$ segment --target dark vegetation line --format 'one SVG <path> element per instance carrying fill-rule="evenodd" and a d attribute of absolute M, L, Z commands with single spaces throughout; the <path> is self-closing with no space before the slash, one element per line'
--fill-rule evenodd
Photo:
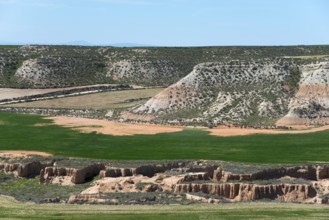
<path fill-rule="evenodd" d="M 211 136 L 205 131 L 189 129 L 180 132 L 151 135 L 117 136 L 105 135 L 93 133 L 83 133 L 51 124 L 51 120 L 35 115 L 25 115 L 10 113 L 0 113 L 0 150 L 31 150 L 48 152 L 55 155 L 117 160 L 158 160 L 189 159 L 202 159 L 232 161 L 243 162 L 266 163 L 297 163 L 308 162 L 329 161 L 329 131 L 325 131 L 306 134 L 262 135 L 257 135 L 230 137 L 219 137 Z M 38 123 L 40 126 L 33 126 Z"/>

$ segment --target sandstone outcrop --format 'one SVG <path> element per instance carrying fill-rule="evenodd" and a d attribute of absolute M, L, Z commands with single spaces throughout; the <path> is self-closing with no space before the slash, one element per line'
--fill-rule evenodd
<path fill-rule="evenodd" d="M 304 65 L 302 68 L 302 72 L 301 79 L 299 83 L 299 88 L 294 98 L 290 101 L 289 106 L 289 112 L 281 119 L 277 123 L 277 125 L 324 125 L 329 124 L 329 62 L 320 62 L 315 64 Z"/>
<path fill-rule="evenodd" d="M 242 61 L 237 61 L 213 63 L 204 63 L 196 65 L 191 73 L 152 98 L 144 104 L 131 110 L 139 119 L 143 115 L 153 115 L 151 121 L 173 123 L 176 119 L 176 123 L 200 123 L 247 125 L 259 127 L 268 125 L 267 119 L 283 118 L 276 122 L 276 126 L 309 125 L 324 125 L 329 123 L 329 61 L 307 64 L 299 64 L 292 61 L 277 60 L 276 62 L 256 61 L 252 62 Z"/>
<path fill-rule="evenodd" d="M 144 165 L 139 166 L 132 168 L 125 168 L 109 167 L 104 170 L 100 172 L 100 178 L 109 177 L 117 177 L 126 176 L 141 175 L 151 177 L 155 175 L 157 173 L 161 173 L 172 169 L 186 166 L 189 162 L 187 161 L 180 161 L 178 162 L 172 162 L 156 164 Z"/>
<path fill-rule="evenodd" d="M 190 161 L 179 167 L 175 168 L 166 166 L 167 169 L 165 173 L 158 172 L 152 176 L 150 172 L 145 172 L 143 175 L 135 171 L 139 168 L 130 169 L 120 168 L 113 168 L 101 171 L 101 179 L 94 182 L 91 187 L 85 190 L 76 196 L 71 197 L 70 202 L 75 203 L 86 202 L 94 203 L 98 201 L 101 203 L 105 201 L 101 195 L 109 195 L 112 193 L 120 193 L 167 192 L 177 194 L 185 194 L 187 200 L 210 203 L 219 203 L 233 201 L 250 201 L 263 199 L 267 199 L 275 201 L 290 202 L 326 203 L 327 199 L 324 195 L 329 193 L 327 178 L 329 178 L 329 164 L 287 166 L 270 168 L 258 168 L 253 171 L 240 173 L 235 170 L 237 165 L 231 163 L 225 164 L 203 161 Z M 106 201 L 112 204 L 113 201 L 107 199 Z M 252 164 L 248 166 L 252 169 Z M 233 168 L 234 172 L 229 170 Z M 110 175 L 113 177 L 105 177 Z"/>
<path fill-rule="evenodd" d="M 220 196 L 236 201 L 249 201 L 263 199 L 268 199 L 280 201 L 292 202 L 302 202 L 314 198 L 316 195 L 316 190 L 310 185 L 284 184 L 262 185 L 253 184 L 235 183 L 226 183 L 220 184 L 212 183 L 192 184 L 176 184 L 174 191 L 176 193 L 191 193 L 201 192 L 205 194 L 215 195 Z"/>
<path fill-rule="evenodd" d="M 40 175 L 40 183 L 49 182 L 51 182 L 54 178 L 59 177 L 67 176 L 70 177 L 70 182 L 74 184 L 80 184 L 85 183 L 89 179 L 94 177 L 98 175 L 101 170 L 105 169 L 105 165 L 100 163 L 95 163 L 78 169 L 76 168 L 54 167 L 45 167 L 45 169 L 41 170 Z"/>
<path fill-rule="evenodd" d="M 138 114 L 164 115 L 182 111 L 193 111 L 198 112 L 198 117 L 186 118 L 183 117 L 179 120 L 187 120 L 187 122 L 200 121 L 206 122 L 210 119 L 214 124 L 227 123 L 234 123 L 238 124 L 250 117 L 255 115 L 262 117 L 282 117 L 287 108 L 291 94 L 282 87 L 289 77 L 292 69 L 297 68 L 295 63 L 285 61 L 277 62 L 245 62 L 233 61 L 225 63 L 205 63 L 196 65 L 191 73 L 176 83 L 170 86 L 144 104 L 132 110 L 133 113 Z"/>
<path fill-rule="evenodd" d="M 301 178 L 309 180 L 315 180 L 317 181 L 322 179 L 329 178 L 329 165 L 311 165 L 305 166 L 301 165 L 301 166 L 286 167 L 272 168 L 263 170 L 258 172 L 242 174 L 238 174 L 230 172 L 225 171 L 221 169 L 214 170 L 214 174 L 213 179 L 217 181 L 227 182 L 230 181 L 248 181 L 259 180 L 279 178 L 286 176 L 297 178 Z"/>
<path fill-rule="evenodd" d="M 27 178 L 34 177 L 38 175 L 39 175 L 41 170 L 48 166 L 52 166 L 54 162 L 55 161 L 41 161 L 43 162 L 37 161 L 31 161 L 33 162 L 21 163 L 17 162 L 11 163 L 0 163 L 0 172 L 1 170 L 7 173 L 12 173 L 16 176 L 19 177 L 23 177 Z"/>
<path fill-rule="evenodd" d="M 76 195 L 69 197 L 68 203 L 93 203 L 116 204 L 158 204 L 163 199 L 172 200 L 176 203 L 181 204 L 183 198 L 195 202 L 217 203 L 241 201 L 253 201 L 265 199 L 272 201 L 314 203 L 327 204 L 329 200 L 329 164 L 317 164 L 280 166 L 252 164 L 246 164 L 230 162 L 201 160 L 195 161 L 176 161 L 148 162 L 144 164 L 140 162 L 98 161 L 75 158 L 55 158 L 29 157 L 20 159 L 5 157 L 0 157 L 0 171 L 12 173 L 17 177 L 29 178 L 39 175 L 40 183 L 48 183 L 66 185 L 74 185 L 91 181 L 90 187 L 86 188 Z M 42 202 L 58 202 L 58 197 L 42 200 Z M 99 174 L 99 179 L 93 181 L 91 180 Z"/>

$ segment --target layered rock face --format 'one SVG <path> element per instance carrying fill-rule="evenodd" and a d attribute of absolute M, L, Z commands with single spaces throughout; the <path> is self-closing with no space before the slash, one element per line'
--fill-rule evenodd
<path fill-rule="evenodd" d="M 237 61 L 225 63 L 205 63 L 195 66 L 192 72 L 188 75 L 151 99 L 143 105 L 132 110 L 133 113 L 140 114 L 154 114 L 158 115 L 178 112 L 182 110 L 195 110 L 200 112 L 199 118 L 193 118 L 196 120 L 201 119 L 205 120 L 209 118 L 216 123 L 239 123 L 251 116 L 270 117 L 275 118 L 283 116 L 287 108 L 289 99 L 291 95 L 284 86 L 290 75 L 290 71 L 297 67 L 293 63 L 285 62 L 242 62 Z"/>
<path fill-rule="evenodd" d="M 172 121 L 195 122 L 211 122 L 215 124 L 227 124 L 260 126 L 272 124 L 268 122 L 283 118 L 276 123 L 277 126 L 306 125 L 323 125 L 329 123 L 329 115 L 328 111 L 329 101 L 329 62 L 325 61 L 311 64 L 298 64 L 286 61 L 266 62 L 242 62 L 237 61 L 226 63 L 205 63 L 195 66 L 191 73 L 176 83 L 170 86 L 144 104 L 135 108 L 131 112 L 137 114 L 153 115 L 160 120 L 171 118 Z"/>
<path fill-rule="evenodd" d="M 92 178 L 99 175 L 100 171 L 105 169 L 105 165 L 102 163 L 91 163 L 84 165 L 79 168 L 72 167 L 68 164 L 67 167 L 58 166 L 55 164 L 63 160 L 62 158 L 46 159 L 37 159 L 33 160 L 28 158 L 22 159 L 21 158 L 21 162 L 13 161 L 2 162 L 0 157 L 0 171 L 3 171 L 7 173 L 11 173 L 18 177 L 31 178 L 39 176 L 40 183 L 51 182 L 49 183 L 70 184 L 81 184 L 89 181 L 88 179 Z M 67 183 L 61 182 L 63 180 L 67 181 Z"/>
<path fill-rule="evenodd" d="M 96 163 L 84 167 L 79 169 L 75 168 L 67 167 L 68 168 L 62 167 L 46 167 L 39 172 L 40 174 L 40 183 L 49 182 L 60 181 L 57 183 L 61 183 L 60 180 L 56 180 L 59 179 L 57 178 L 65 180 L 63 179 L 69 180 L 69 183 L 77 184 L 81 184 L 87 182 L 89 177 L 90 178 L 97 176 L 101 170 L 105 169 L 105 165 L 100 163 Z"/>
<path fill-rule="evenodd" d="M 303 165 L 297 166 L 262 169 L 255 171 L 243 173 L 228 171 L 206 162 L 201 162 L 208 165 L 201 167 L 191 167 L 167 168 L 166 173 L 158 173 L 153 176 L 146 176 L 134 174 L 124 171 L 130 176 L 126 176 L 106 177 L 103 173 L 100 180 L 95 181 L 91 187 L 78 194 L 70 197 L 69 203 L 116 203 L 112 200 L 111 193 L 164 192 L 178 194 L 186 194 L 186 198 L 191 200 L 212 203 L 216 203 L 232 201 L 251 201 L 263 199 L 267 199 L 285 202 L 306 202 L 311 203 L 328 201 L 323 196 L 329 192 L 328 187 L 329 165 Z M 194 162 L 190 162 L 184 165 L 190 166 Z M 114 172 L 114 169 L 109 169 L 108 172 Z M 177 174 L 171 174 L 177 172 Z"/>
<path fill-rule="evenodd" d="M 39 175 L 41 170 L 48 166 L 52 166 L 53 165 L 53 161 L 44 162 L 34 161 L 33 162 L 25 163 L 0 163 L 0 171 L 2 170 L 5 172 L 9 173 L 13 173 L 15 176 L 28 178 L 29 177 L 34 177 L 38 175 Z"/>
<path fill-rule="evenodd" d="M 72 203 L 98 203 L 121 204 L 163 204 L 162 198 L 166 197 L 175 198 L 178 203 L 184 198 L 195 201 L 214 203 L 241 201 L 254 201 L 262 199 L 268 199 L 273 201 L 319 203 L 329 203 L 329 164 L 317 164 L 286 166 L 277 166 L 262 164 L 246 164 L 230 162 L 201 160 L 197 161 L 168 161 L 143 163 L 139 162 L 98 161 L 74 158 L 51 158 L 32 157 L 15 159 L 15 158 L 0 157 L 0 171 L 11 173 L 18 177 L 29 178 L 39 176 L 41 183 L 48 183 L 66 185 L 72 185 L 91 182 L 90 187 L 75 195 L 71 196 L 67 202 Z M 94 181 L 91 179 L 99 175 L 100 178 Z M 48 201 L 56 201 L 51 199 Z"/>
<path fill-rule="evenodd" d="M 268 199 L 280 201 L 292 202 L 301 202 L 315 197 L 316 193 L 315 189 L 311 185 L 293 184 L 281 184 L 261 185 L 253 184 L 231 183 L 218 184 L 214 183 L 209 184 L 176 184 L 174 191 L 176 193 L 192 193 L 201 192 L 205 194 L 215 195 L 227 198 L 232 200 L 239 201 L 249 201 L 263 199 Z"/>
<path fill-rule="evenodd" d="M 329 124 L 329 62 L 318 62 L 320 63 L 306 65 L 302 66 L 302 72 L 301 79 L 299 83 L 299 88 L 294 98 L 290 101 L 289 106 L 289 113 L 277 122 L 278 125 L 324 125 Z"/>
<path fill-rule="evenodd" d="M 306 166 L 280 167 L 276 168 L 266 169 L 256 172 L 241 174 L 237 174 L 219 169 L 214 170 L 213 179 L 219 181 L 225 182 L 232 181 L 247 181 L 260 180 L 277 178 L 281 178 L 285 176 L 296 178 L 301 178 L 310 180 L 314 180 L 318 181 L 329 177 L 329 165 L 308 165 Z"/>
<path fill-rule="evenodd" d="M 121 177 L 137 175 L 141 175 L 151 177 L 155 175 L 157 173 L 161 173 L 167 171 L 165 170 L 170 170 L 174 168 L 178 168 L 183 166 L 187 166 L 185 165 L 191 162 L 188 161 L 183 161 L 179 162 L 171 162 L 154 165 L 142 165 L 137 167 L 129 168 L 109 167 L 108 167 L 100 172 L 100 178 L 109 177 Z"/>

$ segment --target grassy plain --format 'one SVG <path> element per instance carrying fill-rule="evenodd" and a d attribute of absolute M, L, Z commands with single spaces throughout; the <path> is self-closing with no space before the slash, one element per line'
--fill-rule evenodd
<path fill-rule="evenodd" d="M 329 131 L 325 131 L 303 134 L 257 135 L 226 137 L 211 136 L 205 131 L 194 129 L 186 129 L 180 132 L 170 133 L 163 133 L 154 135 L 115 136 L 92 133 L 81 133 L 69 128 L 65 128 L 52 124 L 52 121 L 36 115 L 24 115 L 9 113 L 0 113 L 0 150 L 26 150 L 43 151 L 57 155 L 116 160 L 153 160 L 176 159 L 206 159 L 230 161 L 264 163 L 295 163 L 316 162 L 320 161 L 325 162 L 329 162 Z"/>
<path fill-rule="evenodd" d="M 22 103 L 7 105 L 5 106 L 20 107 L 47 108 L 68 108 L 79 109 L 84 108 L 103 109 L 110 108 L 110 109 L 131 107 L 145 101 L 146 100 L 140 101 L 138 100 L 130 102 L 126 102 L 130 99 L 145 99 L 151 97 L 155 95 L 163 90 L 163 88 L 150 88 L 148 89 L 132 90 L 128 90 L 108 92 L 92 94 L 79 96 L 62 98 Z"/>
<path fill-rule="evenodd" d="M 144 219 L 142 220 L 153 219 L 161 220 L 168 219 L 187 219 L 191 220 L 198 219 L 205 219 L 209 220 L 216 219 L 302 219 L 329 219 L 329 208 L 326 206 L 299 204 L 273 203 L 258 202 L 246 203 L 224 204 L 217 205 L 201 204 L 182 206 L 171 205 L 165 206 L 156 205 L 152 206 L 145 205 L 127 206 L 86 205 L 47 204 L 20 203 L 8 197 L 0 196 L 0 218 L 9 219 L 98 219 L 109 219 L 113 220 L 120 219 Z"/>

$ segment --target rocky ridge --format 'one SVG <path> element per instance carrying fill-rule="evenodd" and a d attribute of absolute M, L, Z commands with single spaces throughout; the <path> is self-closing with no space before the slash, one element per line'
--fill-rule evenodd
<path fill-rule="evenodd" d="M 329 74 L 328 69 L 328 61 L 302 65 L 292 61 L 282 60 L 274 62 L 257 61 L 253 62 L 233 61 L 226 63 L 205 63 L 195 66 L 191 73 L 152 98 L 144 104 L 131 110 L 131 113 L 138 115 L 153 115 L 153 121 L 169 123 L 184 123 L 188 124 L 199 123 L 215 125 L 226 124 L 226 125 L 271 126 L 280 118 L 285 117 L 276 124 L 280 126 L 288 126 L 298 124 L 305 124 L 322 125 L 328 123 L 328 96 L 327 91 Z M 131 120 L 135 116 L 130 116 Z"/>
<path fill-rule="evenodd" d="M 304 165 L 272 168 L 268 168 L 264 170 L 252 171 L 247 171 L 243 173 L 230 172 L 223 169 L 223 164 L 218 163 L 215 169 L 214 162 L 200 161 L 188 162 L 182 167 L 170 169 L 163 173 L 159 173 L 149 176 L 128 172 L 121 172 L 121 176 L 112 173 L 111 177 L 101 176 L 100 180 L 93 182 L 91 187 L 83 191 L 79 194 L 70 197 L 69 203 L 79 203 L 83 202 L 92 203 L 116 203 L 111 195 L 116 193 L 141 193 L 156 192 L 160 193 L 169 192 L 176 194 L 185 194 L 187 199 L 212 203 L 217 203 L 239 201 L 253 201 L 262 199 L 266 199 L 289 202 L 326 203 L 329 190 L 328 186 L 329 169 L 329 165 Z M 191 172 L 191 169 L 197 169 L 199 172 Z"/>
<path fill-rule="evenodd" d="M 50 184 L 69 185 L 73 187 L 77 184 L 84 184 L 91 182 L 90 186 L 86 188 L 79 193 L 71 196 L 66 202 L 73 203 L 96 203 L 119 204 L 150 204 L 161 203 L 168 199 L 175 203 L 189 200 L 193 201 L 215 203 L 245 201 L 253 201 L 264 199 L 275 201 L 315 203 L 327 203 L 329 195 L 329 164 L 292 165 L 288 166 L 272 165 L 245 164 L 215 161 L 152 161 L 144 163 L 129 161 L 97 161 L 74 158 L 32 157 L 18 159 L 0 158 L 0 171 L 13 174 L 21 178 L 31 178 L 38 176 L 41 184 Z M 100 179 L 93 180 L 97 175 Z M 47 198 L 51 201 L 55 199 Z"/>
<path fill-rule="evenodd" d="M 320 62 L 315 64 L 311 64 L 302 66 L 302 71 L 301 79 L 299 83 L 299 87 L 294 97 L 290 101 L 288 106 L 289 112 L 281 119 L 276 124 L 283 125 L 297 125 L 301 124 L 312 125 L 325 125 L 329 123 L 329 61 L 327 62 Z"/>
<path fill-rule="evenodd" d="M 301 56 L 324 55 L 329 54 L 329 46 L 301 46 L 279 47 L 198 47 L 176 48 L 163 47 L 131 48 L 99 47 L 61 46 L 30 45 L 7 48 L 8 47 L 0 47 L 0 87 L 33 88 L 50 88 L 89 85 L 103 83 L 121 83 L 154 86 L 167 86 L 177 81 L 188 74 L 198 64 L 208 62 L 227 62 L 233 60 L 254 60 L 268 58 L 274 61 L 276 57 L 295 56 Z"/>

